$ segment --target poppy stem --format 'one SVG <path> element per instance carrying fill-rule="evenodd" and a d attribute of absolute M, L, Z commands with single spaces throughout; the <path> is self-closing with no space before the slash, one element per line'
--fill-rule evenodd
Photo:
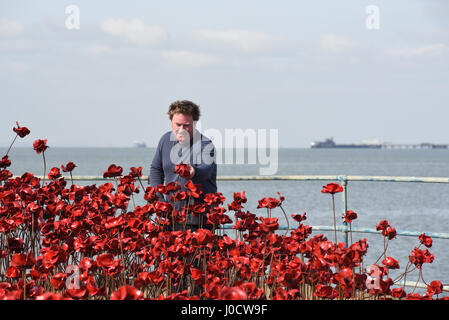
<path fill-rule="evenodd" d="M 137 177 L 137 178 L 139 182 L 142 187 L 142 191 L 145 192 L 145 187 L 144 187 L 142 182 L 140 178 L 141 177 Z"/>
<path fill-rule="evenodd" d="M 134 208 L 135 210 L 136 206 L 136 205 L 133 193 L 132 191 L 131 196 Z"/>
<path fill-rule="evenodd" d="M 421 279 L 421 275 L 422 271 L 423 270 L 419 269 L 418 278 L 413 289 L 411 293 L 414 293 L 415 289 L 416 289 L 420 279 Z"/>
<path fill-rule="evenodd" d="M 337 245 L 337 241 L 336 224 L 336 220 L 335 207 L 335 203 L 334 194 L 332 194 L 332 203 L 333 213 L 334 227 L 334 231 L 335 245 Z"/>
<path fill-rule="evenodd" d="M 26 273 L 25 268 L 23 271 L 22 269 L 23 275 L 23 300 L 26 300 Z"/>
<path fill-rule="evenodd" d="M 353 242 L 352 233 L 352 224 L 350 221 L 349 225 L 350 229 L 350 236 L 351 246 Z"/>
<path fill-rule="evenodd" d="M 7 156 L 13 145 L 17 138 L 18 134 L 16 134 L 16 135 L 9 147 L 5 156 Z"/>
<path fill-rule="evenodd" d="M 287 223 L 287 229 L 285 235 L 285 237 L 288 233 L 288 232 L 290 229 L 289 221 L 284 209 L 283 208 L 280 204 L 279 206 L 281 209 L 283 213 Z"/>
<path fill-rule="evenodd" d="M 45 153 L 44 155 L 45 151 L 42 151 L 43 160 L 44 164 L 44 170 L 43 179 L 42 186 L 44 186 L 46 173 L 46 164 Z"/>
<path fill-rule="evenodd" d="M 380 260 L 383 256 L 385 260 L 386 256 L 386 252 L 388 247 L 388 242 L 386 242 L 386 238 L 384 235 L 384 251 L 374 263 L 375 264 L 377 264 L 379 260 Z"/>
<path fill-rule="evenodd" d="M 125 270 L 125 262 L 124 258 L 123 247 L 121 239 L 121 232 L 122 231 L 118 230 L 118 238 L 120 246 L 121 255 L 121 259 L 124 267 L 122 271 L 122 280 L 123 285 L 126 285 Z"/>

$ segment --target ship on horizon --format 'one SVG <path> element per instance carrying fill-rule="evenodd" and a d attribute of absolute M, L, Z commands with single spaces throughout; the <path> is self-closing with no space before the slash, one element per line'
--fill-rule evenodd
<path fill-rule="evenodd" d="M 315 141 L 311 143 L 311 148 L 382 148 L 382 144 L 381 144 L 376 140 L 370 141 L 366 141 L 360 144 L 338 144 L 334 142 L 333 138 L 328 138 L 324 140 L 326 141 Z"/>
<path fill-rule="evenodd" d="M 133 147 L 138 148 L 146 148 L 147 146 L 145 142 L 141 141 L 134 141 L 133 146 Z"/>

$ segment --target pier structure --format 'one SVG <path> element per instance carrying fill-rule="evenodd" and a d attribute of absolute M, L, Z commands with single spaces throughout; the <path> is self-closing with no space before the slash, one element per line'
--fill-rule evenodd
<path fill-rule="evenodd" d="M 447 149 L 449 148 L 449 144 L 436 144 L 430 143 L 410 144 L 398 144 L 384 143 L 380 145 L 382 149 Z"/>

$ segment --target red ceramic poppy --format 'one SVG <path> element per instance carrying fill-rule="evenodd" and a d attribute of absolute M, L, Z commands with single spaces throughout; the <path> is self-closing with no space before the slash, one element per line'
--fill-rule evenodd
<path fill-rule="evenodd" d="M 247 295 L 245 291 L 239 287 L 228 287 L 224 286 L 221 290 L 219 294 L 220 300 L 245 300 L 247 299 Z"/>
<path fill-rule="evenodd" d="M 122 175 L 123 169 L 121 166 L 118 166 L 114 164 L 111 164 L 108 168 L 108 170 L 103 173 L 103 177 L 105 178 L 110 177 L 117 177 Z"/>
<path fill-rule="evenodd" d="M 6 168 L 10 166 L 11 165 L 11 161 L 8 159 L 8 155 L 4 155 L 0 161 L 0 168 Z"/>
<path fill-rule="evenodd" d="M 350 223 L 358 217 L 356 212 L 352 211 L 353 210 L 348 210 L 343 217 L 344 221 L 348 223 Z"/>
<path fill-rule="evenodd" d="M 333 194 L 338 193 L 343 191 L 343 187 L 341 186 L 337 183 L 330 183 L 325 186 L 322 187 L 324 188 L 320 191 L 323 193 L 328 193 Z"/>
<path fill-rule="evenodd" d="M 63 172 L 69 172 L 73 171 L 76 166 L 73 162 L 69 161 L 71 162 L 68 162 L 65 166 L 61 165 L 61 170 L 62 168 Z"/>
<path fill-rule="evenodd" d="M 178 164 L 175 166 L 174 173 L 177 174 L 186 179 L 189 179 L 191 176 L 190 167 L 188 164 L 180 163 L 182 164 Z"/>
<path fill-rule="evenodd" d="M 139 290 L 136 288 L 132 286 L 122 286 L 116 291 L 111 294 L 111 300 L 139 300 L 143 299 L 143 293 Z"/>
<path fill-rule="evenodd" d="M 424 233 L 419 236 L 419 238 L 420 242 L 426 246 L 428 248 L 430 248 L 432 245 L 433 241 L 431 237 L 424 234 Z"/>
<path fill-rule="evenodd" d="M 46 143 L 47 143 L 47 139 L 42 140 L 40 139 L 36 140 L 35 140 L 33 144 L 33 147 L 37 154 L 41 154 L 40 153 L 45 151 L 49 148 L 48 147 Z"/>
<path fill-rule="evenodd" d="M 386 257 L 386 258 L 382 260 L 382 264 L 386 266 L 387 268 L 392 269 L 399 269 L 399 265 L 398 261 L 391 257 Z"/>
<path fill-rule="evenodd" d="M 23 138 L 30 133 L 30 130 L 26 127 L 20 127 L 18 123 L 19 122 L 16 122 L 17 126 L 17 128 L 13 127 L 13 131 L 21 138 Z"/>
<path fill-rule="evenodd" d="M 61 175 L 59 168 L 55 167 L 52 167 L 54 168 L 50 168 L 52 169 L 50 170 L 48 175 L 49 179 L 54 180 L 55 180 L 62 176 Z"/>
<path fill-rule="evenodd" d="M 112 254 L 108 254 L 104 253 L 106 254 L 102 254 L 97 257 L 96 262 L 99 267 L 105 267 L 107 268 L 112 266 L 114 261 L 114 258 Z"/>

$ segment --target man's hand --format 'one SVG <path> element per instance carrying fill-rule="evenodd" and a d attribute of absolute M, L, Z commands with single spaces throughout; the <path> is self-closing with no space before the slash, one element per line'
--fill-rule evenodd
<path fill-rule="evenodd" d="M 189 179 L 192 179 L 195 174 L 195 170 L 194 167 L 189 165 L 189 170 L 190 174 Z"/>

